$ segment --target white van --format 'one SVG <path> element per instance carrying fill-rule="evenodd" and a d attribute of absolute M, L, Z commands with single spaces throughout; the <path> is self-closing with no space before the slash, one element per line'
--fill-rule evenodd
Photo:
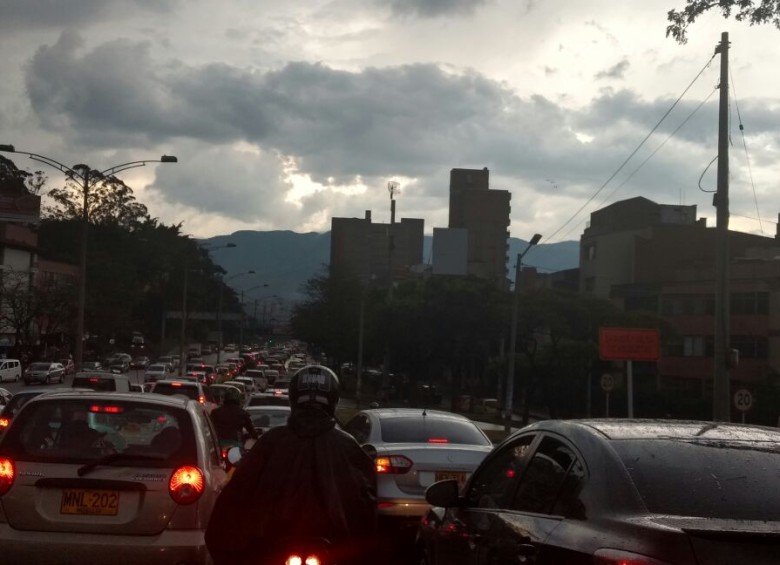
<path fill-rule="evenodd" d="M 3 382 L 7 380 L 14 381 L 20 381 L 22 373 L 20 361 L 15 359 L 2 359 L 0 362 L 0 382 Z"/>

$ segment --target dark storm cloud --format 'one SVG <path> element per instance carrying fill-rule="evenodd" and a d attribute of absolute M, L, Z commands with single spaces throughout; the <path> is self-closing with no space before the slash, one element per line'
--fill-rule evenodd
<path fill-rule="evenodd" d="M 405 16 L 434 17 L 457 15 L 466 15 L 474 13 L 481 6 L 487 4 L 489 0 L 381 0 L 377 3 L 384 5 L 389 5 L 393 14 L 397 16 L 407 17 Z"/>
<path fill-rule="evenodd" d="M 630 63 L 625 58 L 618 63 L 606 70 L 595 74 L 594 78 L 598 80 L 605 79 L 622 79 L 625 73 L 628 69 L 630 67 Z"/>
<path fill-rule="evenodd" d="M 7 32 L 19 31 L 25 33 L 32 28 L 81 26 L 105 19 L 111 14 L 125 10 L 132 13 L 140 8 L 158 11 L 166 11 L 181 0 L 1 0 L 0 5 L 0 30 Z"/>
<path fill-rule="evenodd" d="M 190 139 L 205 146 L 248 142 L 267 155 L 294 158 L 298 171 L 325 185 L 354 184 L 359 178 L 368 186 L 383 186 L 382 180 L 398 175 L 419 179 L 415 189 L 420 198 L 446 197 L 447 171 L 453 167 L 487 167 L 533 190 L 550 190 L 545 178 L 555 178 L 560 192 L 585 197 L 605 180 L 647 134 L 674 101 L 665 99 L 647 101 L 632 92 L 604 90 L 589 106 L 576 110 L 567 109 L 542 96 L 520 98 L 505 86 L 476 73 L 449 74 L 436 65 L 422 64 L 349 72 L 309 63 L 291 63 L 269 73 L 252 72 L 222 64 L 192 67 L 174 61 L 161 63 L 152 58 L 151 45 L 117 40 L 82 54 L 78 37 L 64 34 L 56 46 L 41 48 L 29 64 L 26 80 L 35 113 L 47 128 L 91 147 L 135 147 L 152 144 L 177 145 L 177 140 Z M 698 162 L 689 163 L 680 152 L 659 153 L 645 177 L 638 176 L 632 184 L 656 185 L 662 180 L 674 187 L 673 175 L 697 178 L 701 170 Z M 227 186 L 228 166 L 216 176 L 200 183 L 201 171 L 191 181 L 199 189 L 180 196 L 182 201 L 197 202 L 205 209 L 241 209 L 240 198 L 208 198 L 209 186 Z M 676 136 L 677 140 L 708 150 L 715 135 L 713 98 Z M 777 125 L 779 109 L 743 102 L 743 119 Z M 697 106 L 698 100 L 681 102 L 672 119 L 658 131 L 665 137 Z M 307 207 L 338 198 L 329 193 L 312 198 Z M 262 182 L 279 196 L 286 188 Z M 252 178 L 252 170 L 241 173 L 244 178 Z M 593 139 L 583 143 L 582 135 Z"/>

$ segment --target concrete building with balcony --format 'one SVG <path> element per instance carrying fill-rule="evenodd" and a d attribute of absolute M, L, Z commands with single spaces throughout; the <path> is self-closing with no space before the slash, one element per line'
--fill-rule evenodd
<path fill-rule="evenodd" d="M 371 211 L 366 211 L 364 218 L 332 218 L 331 227 L 330 266 L 331 276 L 355 276 L 365 284 L 373 281 L 378 284 L 386 284 L 391 280 L 390 273 L 392 269 L 392 280 L 400 280 L 412 275 L 412 268 L 421 264 L 423 259 L 423 244 L 424 220 L 404 218 L 394 224 L 372 222 Z"/>
<path fill-rule="evenodd" d="M 489 188 L 489 172 L 488 168 L 478 169 L 465 169 L 455 168 L 450 171 L 449 204 L 449 229 L 465 229 L 467 233 L 467 274 L 494 281 L 499 288 L 508 289 L 507 267 L 511 192 L 504 190 L 494 190 Z"/>

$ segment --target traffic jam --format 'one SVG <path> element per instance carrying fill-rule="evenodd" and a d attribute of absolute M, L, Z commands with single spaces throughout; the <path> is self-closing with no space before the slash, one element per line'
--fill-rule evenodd
<path fill-rule="evenodd" d="M 493 442 L 487 424 L 439 407 L 373 406 L 360 409 L 338 395 L 338 379 L 332 387 L 323 378 L 333 372 L 317 365 L 304 351 L 279 347 L 273 351 L 249 349 L 218 364 L 196 351 L 181 363 L 174 355 L 161 358 L 132 373 L 97 368 L 57 378 L 51 384 L 0 391 L 0 563 L 89 563 L 194 564 L 242 562 L 314 565 L 375 562 L 448 565 L 520 563 L 590 565 L 764 565 L 780 563 L 780 490 L 771 487 L 780 472 L 780 430 L 751 425 L 664 420 L 610 419 L 567 420 L 541 419 Z M 370 514 L 376 518 L 375 536 L 362 555 L 339 553 L 338 544 L 325 535 L 290 537 L 282 530 L 260 544 L 252 540 L 253 520 L 273 520 L 295 510 L 303 523 L 314 510 L 281 507 L 259 518 L 243 506 L 227 511 L 243 524 L 235 528 L 236 544 L 249 561 L 210 552 L 209 535 L 212 514 L 224 516 L 225 495 L 240 483 L 254 480 L 250 465 L 266 465 L 257 458 L 275 458 L 269 442 L 293 426 L 291 394 L 296 394 L 296 375 L 312 387 L 310 401 L 322 394 L 334 409 L 336 441 L 348 440 L 356 456 L 371 462 Z M 314 483 L 334 470 L 321 468 L 309 475 Z M 291 507 L 301 485 L 287 485 Z M 324 506 L 338 506 L 330 493 L 324 493 Z M 224 414 L 240 414 L 235 427 Z M 284 470 L 274 479 L 284 485 Z"/>

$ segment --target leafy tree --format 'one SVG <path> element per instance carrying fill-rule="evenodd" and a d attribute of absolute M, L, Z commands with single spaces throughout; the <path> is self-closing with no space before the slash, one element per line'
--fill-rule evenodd
<path fill-rule="evenodd" d="M 26 194 L 40 195 L 47 180 L 47 178 L 42 171 L 36 171 L 32 173 L 18 169 L 13 161 L 0 155 L 0 193 L 18 196 Z"/>
<path fill-rule="evenodd" d="M 747 21 L 752 25 L 757 24 L 772 23 L 780 30 L 780 0 L 762 0 L 758 1 L 746 0 L 687 0 L 687 4 L 683 10 L 670 10 L 667 15 L 668 21 L 672 22 L 667 26 L 666 37 L 672 36 L 678 43 L 683 44 L 687 42 L 687 30 L 689 25 L 695 22 L 698 17 L 710 10 L 718 8 L 726 19 L 733 15 L 737 21 Z"/>
<path fill-rule="evenodd" d="M 67 173 L 67 180 L 64 187 L 51 189 L 47 194 L 54 202 L 44 210 L 51 218 L 61 220 L 79 219 L 83 217 L 84 209 L 85 184 L 87 185 L 86 194 L 86 204 L 89 221 L 94 224 L 102 224 L 113 223 L 128 229 L 133 228 L 150 219 L 146 206 L 136 201 L 131 188 L 115 176 L 107 176 L 80 163 L 73 168 L 75 173 Z"/>
<path fill-rule="evenodd" d="M 16 338 L 16 343 L 29 342 L 31 325 L 36 315 L 36 304 L 32 281 L 32 273 L 25 271 L 17 271 L 10 269 L 5 269 L 0 274 L 0 323 L 9 327 L 14 331 Z"/>
<path fill-rule="evenodd" d="M 324 351 L 339 365 L 344 361 L 357 359 L 357 352 L 361 293 L 363 289 L 358 279 L 353 277 L 332 277 L 325 271 L 306 282 L 303 290 L 307 298 L 295 307 L 291 319 L 292 330 L 295 336 Z M 364 328 L 373 324 L 364 324 Z"/>

